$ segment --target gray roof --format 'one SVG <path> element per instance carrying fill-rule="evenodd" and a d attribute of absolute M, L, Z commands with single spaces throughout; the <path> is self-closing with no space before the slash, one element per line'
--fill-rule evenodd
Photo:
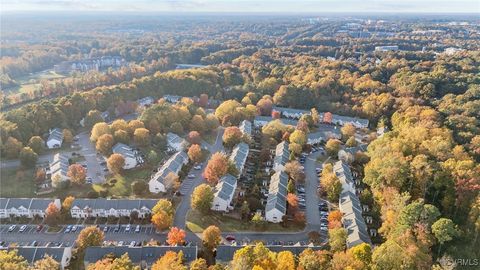
<path fill-rule="evenodd" d="M 326 141 L 331 138 L 341 139 L 341 134 L 339 130 L 331 129 L 333 130 L 324 130 L 311 133 L 308 134 L 307 137 L 308 140 L 315 140 L 319 138 L 324 141 Z"/>
<path fill-rule="evenodd" d="M 17 209 L 23 206 L 24 208 L 29 209 L 32 203 L 33 198 L 8 198 L 6 203 L 5 208 L 8 209 L 14 208 Z M 47 207 L 43 208 L 46 209 L 46 208 Z"/>
<path fill-rule="evenodd" d="M 215 196 L 227 201 L 230 200 L 234 193 L 236 185 L 237 185 L 237 178 L 229 174 L 227 174 L 220 179 L 215 188 L 216 192 L 215 191 Z"/>
<path fill-rule="evenodd" d="M 343 116 L 334 114 L 332 114 L 332 122 L 336 122 L 351 123 L 355 125 L 369 126 L 368 125 L 370 120 L 361 118 L 347 116 Z M 319 113 L 320 118 L 323 119 L 325 113 Z"/>
<path fill-rule="evenodd" d="M 70 165 L 68 160 L 69 160 L 67 156 L 63 154 L 59 153 L 56 153 L 53 158 L 53 160 L 50 164 L 50 174 L 53 175 L 57 173 L 61 173 L 61 175 L 66 176 L 67 176 L 68 170 Z"/>
<path fill-rule="evenodd" d="M 283 171 L 279 171 L 272 175 L 270 182 L 269 189 L 265 211 L 267 212 L 274 209 L 278 209 L 281 213 L 286 213 L 286 199 L 287 193 L 288 175 Z"/>
<path fill-rule="evenodd" d="M 0 198 L 0 209 L 6 209 L 7 204 L 9 200 L 8 198 Z"/>
<path fill-rule="evenodd" d="M 357 196 L 350 191 L 346 191 L 341 193 L 339 202 L 339 206 L 340 210 L 343 214 L 342 222 L 344 227 L 347 231 L 347 247 L 350 248 L 357 245 L 362 243 L 366 243 L 371 244 L 370 238 L 368 233 L 368 229 L 365 223 L 364 219 L 362 215 L 361 204 Z"/>
<path fill-rule="evenodd" d="M 188 263 L 196 259 L 197 257 L 197 246 L 152 246 L 138 247 L 116 246 L 109 246 L 107 247 L 88 247 L 85 252 L 84 261 L 87 264 L 95 263 L 97 261 L 103 258 L 108 254 L 114 254 L 115 257 L 119 257 L 126 253 L 128 253 L 130 260 L 135 264 L 140 264 L 141 262 L 145 262 L 150 265 L 157 261 L 161 257 L 168 251 L 172 251 L 177 252 L 182 251 L 184 256 L 184 260 Z"/>
<path fill-rule="evenodd" d="M 164 95 L 163 97 L 166 101 L 174 103 L 178 102 L 182 97 L 177 95 Z"/>
<path fill-rule="evenodd" d="M 180 143 L 180 144 L 184 143 L 185 140 L 176 134 L 171 132 L 170 132 L 168 133 L 167 134 L 167 142 L 170 144 L 176 144 Z"/>
<path fill-rule="evenodd" d="M 349 184 L 353 182 L 353 176 L 351 171 L 349 165 L 342 160 L 341 161 L 337 161 L 334 165 L 333 170 L 335 174 L 338 178 L 340 181 L 340 182 Z"/>
<path fill-rule="evenodd" d="M 365 152 L 367 149 L 368 144 L 361 144 L 355 147 L 351 147 L 343 149 L 342 149 L 338 152 L 343 151 L 350 154 L 354 155 L 358 152 Z"/>
<path fill-rule="evenodd" d="M 63 130 L 59 128 L 54 128 L 50 130 L 48 139 L 47 140 L 47 141 L 53 139 L 60 140 L 58 141 L 62 142 L 64 137 L 63 136 Z"/>
<path fill-rule="evenodd" d="M 276 146 L 276 147 L 274 159 L 274 166 L 279 165 L 284 165 L 288 162 L 290 155 L 289 146 L 288 142 L 284 141 L 283 141 Z"/>
<path fill-rule="evenodd" d="M 129 146 L 125 144 L 122 143 L 118 143 L 113 146 L 112 151 L 113 153 L 120 154 L 125 157 L 136 158 L 136 152 Z"/>
<path fill-rule="evenodd" d="M 230 157 L 230 159 L 235 165 L 235 166 L 240 174 L 241 173 L 245 164 L 249 151 L 249 147 L 248 144 L 241 142 L 234 148 Z"/>
<path fill-rule="evenodd" d="M 148 96 L 137 100 L 137 103 L 142 106 L 144 106 L 152 104 L 154 101 L 154 99 L 152 97 Z"/>
<path fill-rule="evenodd" d="M 38 260 L 44 259 L 43 258 L 48 255 L 51 256 L 54 260 L 60 263 L 62 259 L 65 252 L 66 247 L 17 247 L 13 248 L 8 248 L 8 250 L 17 250 L 17 254 L 21 256 L 30 264 L 32 264 Z"/>
<path fill-rule="evenodd" d="M 216 259 L 217 261 L 226 262 L 230 262 L 233 258 L 235 252 L 240 249 L 246 247 L 241 245 L 219 245 L 217 248 Z M 269 249 L 269 250 L 273 252 L 288 251 L 292 252 L 295 255 L 300 255 L 304 250 L 309 248 L 315 251 L 325 249 L 324 247 L 320 246 L 292 246 L 272 245 L 266 245 L 265 247 Z"/>
<path fill-rule="evenodd" d="M 114 209 L 118 210 L 123 209 L 133 210 L 134 209 L 140 210 L 143 206 L 151 210 L 158 201 L 153 199 L 149 200 L 145 199 L 144 200 L 138 199 L 106 199 L 100 198 L 98 199 L 75 199 L 71 207 L 77 206 L 81 209 L 91 208 L 89 209 L 98 209 L 103 210 Z"/>
<path fill-rule="evenodd" d="M 160 168 L 152 177 L 154 179 L 159 182 L 164 183 L 164 181 L 168 174 L 172 172 L 176 175 L 179 173 L 183 165 L 187 162 L 188 162 L 188 155 L 184 152 L 183 151 L 179 151 L 170 157 Z"/>
<path fill-rule="evenodd" d="M 281 118 L 277 120 L 281 121 L 284 125 L 289 125 L 296 126 L 298 123 L 298 121 L 293 119 L 289 119 Z M 278 119 L 273 119 L 272 117 L 266 116 L 256 116 L 254 120 L 254 121 L 269 122 L 276 120 Z"/>
<path fill-rule="evenodd" d="M 251 122 L 247 120 L 243 120 L 240 124 L 239 128 L 242 132 L 242 133 L 246 135 L 251 136 L 252 132 L 252 124 Z"/>
<path fill-rule="evenodd" d="M 311 112 L 307 110 L 299 109 L 290 108 L 275 106 L 274 105 L 272 109 L 281 113 L 301 114 L 311 114 Z"/>

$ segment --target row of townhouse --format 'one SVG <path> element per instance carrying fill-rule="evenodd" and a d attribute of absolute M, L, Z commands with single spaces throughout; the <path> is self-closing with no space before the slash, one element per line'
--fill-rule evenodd
<path fill-rule="evenodd" d="M 311 133 L 310 132 L 307 136 L 307 144 L 314 145 L 320 144 L 321 143 L 326 142 L 330 139 L 340 139 L 341 135 L 340 130 L 335 129 L 331 130 L 324 130 Z"/>
<path fill-rule="evenodd" d="M 136 102 L 138 106 L 140 109 L 144 109 L 152 105 L 155 101 L 154 97 L 148 96 L 137 100 Z"/>
<path fill-rule="evenodd" d="M 277 145 L 274 151 L 273 164 L 272 169 L 276 172 L 283 170 L 284 170 L 285 166 L 285 164 L 289 161 L 290 155 L 289 147 L 289 143 L 285 141 L 283 141 Z"/>
<path fill-rule="evenodd" d="M 133 265 L 138 266 L 142 269 L 151 269 L 151 266 L 160 258 L 165 255 L 169 250 L 177 253 L 182 252 L 184 262 L 188 264 L 197 259 L 198 251 L 197 246 L 146 246 L 140 247 L 118 246 L 108 246 L 104 247 L 98 246 L 95 246 L 86 248 L 84 259 L 84 267 L 86 269 L 97 261 L 112 255 L 116 258 L 118 258 L 127 253 Z"/>
<path fill-rule="evenodd" d="M 342 223 L 347 232 L 347 239 L 346 243 L 348 248 L 364 243 L 371 244 L 367 226 L 366 225 L 365 220 L 362 214 L 362 210 L 363 208 L 356 194 L 355 183 L 352 173 L 348 164 L 342 160 L 340 160 L 334 164 L 333 169 L 342 186 L 342 190 L 339 201 L 339 211 L 343 214 Z"/>
<path fill-rule="evenodd" d="M 21 217 L 25 217 L 32 218 L 37 217 L 44 218 L 46 209 L 50 203 L 54 203 L 56 207 L 60 210 L 61 208 L 61 204 L 59 199 L 35 198 L 0 198 L 0 218 Z"/>
<path fill-rule="evenodd" d="M 319 113 L 319 116 L 322 122 L 334 124 L 342 126 L 348 123 L 352 124 L 358 128 L 367 128 L 369 124 L 369 120 L 355 117 L 344 116 L 333 114 L 329 112 L 324 113 Z M 280 113 L 280 117 L 291 119 L 299 119 L 305 114 L 310 115 L 311 113 L 310 111 L 298 109 L 294 109 L 282 107 L 274 106 L 272 109 L 272 111 Z"/>
<path fill-rule="evenodd" d="M 52 185 L 53 187 L 57 187 L 59 183 L 63 182 L 68 181 L 71 179 L 68 175 L 69 165 L 70 167 L 69 158 L 65 155 L 60 153 L 56 153 L 53 158 L 52 162 L 50 163 L 48 168 L 46 170 L 46 174 L 52 181 Z"/>
<path fill-rule="evenodd" d="M 215 211 L 220 211 L 227 212 L 233 209 L 233 206 L 231 205 L 235 192 L 237 185 L 237 177 L 227 174 L 220 179 L 215 188 L 214 198 L 211 209 Z M 249 145 L 242 142 L 235 146 L 229 158 L 230 160 L 235 166 L 238 172 L 239 177 L 244 174 L 244 169 L 245 165 L 249 152 Z"/>
<path fill-rule="evenodd" d="M 338 151 L 338 158 L 341 160 L 351 164 L 355 159 L 355 155 L 360 152 L 364 152 L 367 151 L 367 144 L 361 144 L 359 145 L 354 147 L 350 147 L 342 149 Z"/>
<path fill-rule="evenodd" d="M 256 127 L 254 128 L 260 128 L 266 125 L 270 122 L 275 120 L 279 120 L 281 122 L 285 125 L 287 125 L 296 126 L 298 123 L 298 121 L 294 119 L 284 119 L 286 118 L 275 119 L 271 117 L 267 116 L 256 116 L 254 119 L 254 123 L 252 124 Z"/>
<path fill-rule="evenodd" d="M 50 256 L 54 260 L 59 263 L 60 269 L 62 270 L 66 268 L 70 265 L 70 261 L 72 256 L 72 247 L 43 247 L 27 246 L 22 247 L 0 248 L 0 250 L 5 250 L 7 251 L 16 250 L 18 255 L 24 258 L 31 267 L 33 267 L 36 261 L 44 259 L 46 256 Z"/>
<path fill-rule="evenodd" d="M 126 169 L 126 170 L 134 168 L 144 163 L 144 161 L 140 154 L 140 152 L 125 144 L 121 143 L 117 143 L 112 147 L 112 151 L 113 153 L 122 155 L 124 157 L 125 163 L 122 169 Z"/>
<path fill-rule="evenodd" d="M 175 152 L 182 151 L 184 148 L 185 150 L 186 143 L 185 139 L 182 138 L 176 134 L 171 132 L 170 132 L 168 133 L 167 134 L 167 146 L 169 151 Z"/>
<path fill-rule="evenodd" d="M 252 124 L 251 122 L 247 120 L 243 120 L 240 124 L 239 127 L 240 131 L 246 136 L 251 137 L 252 135 Z"/>
<path fill-rule="evenodd" d="M 61 147 L 64 139 L 63 130 L 59 128 L 54 128 L 49 130 L 49 135 L 46 141 L 46 145 L 48 149 L 52 149 L 59 148 Z"/>
<path fill-rule="evenodd" d="M 106 217 L 131 217 L 133 212 L 137 212 L 139 218 L 144 218 L 151 214 L 153 208 L 156 204 L 158 200 L 146 199 L 140 199 L 136 200 L 126 199 L 106 199 L 101 198 L 97 199 L 75 199 L 72 204 L 70 211 L 72 218 Z"/>
<path fill-rule="evenodd" d="M 158 170 L 151 178 L 149 182 L 149 192 L 155 193 L 166 192 L 173 184 L 172 179 L 169 175 L 179 176 L 178 175 L 184 165 L 188 163 L 189 159 L 187 154 L 183 151 L 180 151 L 171 156 Z"/>
<path fill-rule="evenodd" d="M 268 194 L 267 201 L 265 209 L 265 219 L 270 222 L 274 223 L 278 223 L 282 221 L 283 217 L 286 213 L 286 201 L 288 180 L 288 176 L 282 169 L 273 174 L 271 177 Z"/>

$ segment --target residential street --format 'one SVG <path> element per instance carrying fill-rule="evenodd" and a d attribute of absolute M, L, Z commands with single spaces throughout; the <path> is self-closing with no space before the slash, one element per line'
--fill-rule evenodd
<path fill-rule="evenodd" d="M 306 212 L 307 224 L 311 226 L 311 228 L 318 231 L 320 228 L 320 217 L 318 207 L 319 199 L 318 201 L 317 188 L 319 183 L 319 179 L 316 172 L 315 168 L 321 166 L 316 162 L 317 157 L 321 155 L 319 151 L 307 156 L 304 166 L 305 177 L 306 207 Z"/>
<path fill-rule="evenodd" d="M 190 208 L 190 197 L 195 187 L 201 184 L 204 180 L 202 174 L 211 155 L 216 152 L 220 152 L 224 150 L 222 140 L 224 129 L 223 127 L 218 127 L 215 143 L 211 145 L 204 141 L 202 141 L 202 147 L 206 147 L 210 154 L 207 158 L 205 162 L 202 163 L 202 170 L 196 170 L 192 168 L 189 174 L 194 174 L 196 178 L 192 179 L 186 178 L 183 182 L 180 188 L 183 194 L 182 199 L 176 210 L 176 214 L 174 220 L 174 226 L 184 229 L 186 228 L 186 217 L 187 213 Z"/>

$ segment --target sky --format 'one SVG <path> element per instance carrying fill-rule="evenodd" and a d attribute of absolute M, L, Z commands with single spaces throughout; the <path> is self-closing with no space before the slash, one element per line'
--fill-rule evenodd
<path fill-rule="evenodd" d="M 0 9 L 4 11 L 99 11 L 166 12 L 170 11 L 179 12 L 242 12 L 303 13 L 326 12 L 369 12 L 408 13 L 480 13 L 480 0 L 1 0 Z"/>

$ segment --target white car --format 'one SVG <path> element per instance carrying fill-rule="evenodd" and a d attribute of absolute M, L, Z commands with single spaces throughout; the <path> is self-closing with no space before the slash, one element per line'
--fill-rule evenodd
<path fill-rule="evenodd" d="M 130 224 L 128 224 L 125 229 L 125 232 L 130 232 L 131 227 Z"/>
<path fill-rule="evenodd" d="M 19 232 L 24 232 L 25 231 L 27 226 L 26 225 L 22 225 L 19 230 Z"/>
<path fill-rule="evenodd" d="M 136 245 L 136 241 L 132 241 L 130 244 L 130 247 L 134 247 Z"/>
<path fill-rule="evenodd" d="M 195 168 L 193 169 L 197 170 L 201 170 L 201 165 L 197 165 L 193 167 Z"/>
<path fill-rule="evenodd" d="M 188 178 L 191 179 L 195 178 L 195 175 L 194 174 L 190 174 L 189 173 Z"/>

